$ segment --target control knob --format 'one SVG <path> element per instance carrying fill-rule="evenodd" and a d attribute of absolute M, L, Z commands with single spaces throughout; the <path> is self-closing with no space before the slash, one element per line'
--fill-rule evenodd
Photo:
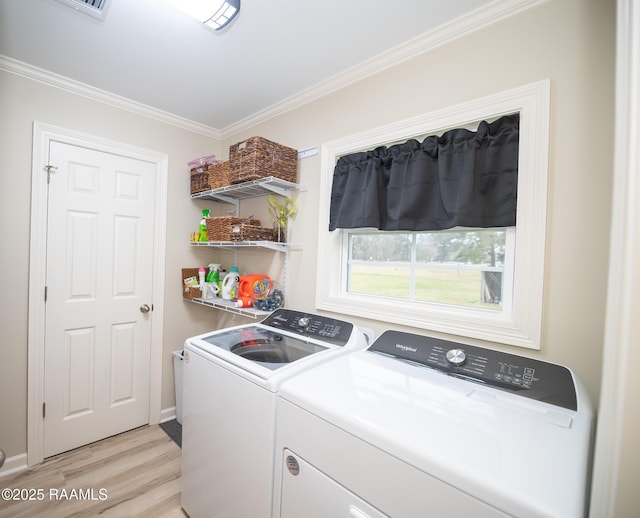
<path fill-rule="evenodd" d="M 303 328 L 307 328 L 309 326 L 310 322 L 310 318 L 308 317 L 300 317 L 298 321 L 298 325 Z"/>
<path fill-rule="evenodd" d="M 452 366 L 459 367 L 465 364 L 466 360 L 466 356 L 465 352 L 461 349 L 452 349 L 447 351 L 446 355 L 446 359 Z"/>

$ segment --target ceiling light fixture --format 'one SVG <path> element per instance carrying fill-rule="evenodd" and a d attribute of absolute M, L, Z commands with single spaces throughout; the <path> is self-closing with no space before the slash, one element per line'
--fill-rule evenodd
<path fill-rule="evenodd" d="M 240 8 L 240 0 L 167 0 L 173 5 L 206 25 L 206 26 L 215 30 L 220 30 L 229 25 L 239 12 Z"/>

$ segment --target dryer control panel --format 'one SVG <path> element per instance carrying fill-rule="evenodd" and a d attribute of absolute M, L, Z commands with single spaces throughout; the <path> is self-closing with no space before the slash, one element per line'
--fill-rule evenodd
<path fill-rule="evenodd" d="M 563 366 L 521 356 L 421 335 L 388 330 L 378 337 L 368 350 L 392 356 L 398 359 L 435 369 L 453 376 L 480 383 L 511 392 L 518 395 L 577 411 L 577 398 L 575 384 L 570 370 Z"/>
<path fill-rule="evenodd" d="M 278 309 L 268 316 L 262 323 L 273 328 L 285 330 L 299 335 L 316 339 L 335 345 L 342 346 L 346 345 L 351 337 L 353 330 L 353 325 L 350 323 L 314 314 L 285 309 Z"/>

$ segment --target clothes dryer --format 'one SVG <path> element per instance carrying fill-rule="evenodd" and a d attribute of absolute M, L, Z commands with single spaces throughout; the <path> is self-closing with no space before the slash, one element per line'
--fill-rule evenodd
<path fill-rule="evenodd" d="M 277 465 L 274 493 L 274 516 L 285 518 L 324 518 L 328 516 L 420 518 L 427 516 L 450 517 L 586 517 L 593 432 L 593 410 L 582 384 L 568 368 L 522 356 L 396 331 L 386 331 L 368 349 L 324 363 L 282 384 L 277 404 L 278 418 L 276 439 Z"/>

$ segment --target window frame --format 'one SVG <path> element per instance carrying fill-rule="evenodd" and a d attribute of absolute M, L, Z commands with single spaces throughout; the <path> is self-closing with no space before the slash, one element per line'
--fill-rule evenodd
<path fill-rule="evenodd" d="M 321 167 L 319 200 L 318 267 L 316 290 L 316 309 L 435 332 L 540 350 L 543 308 L 549 142 L 550 79 L 541 81 L 332 141 L 321 144 Z M 329 211 L 333 170 L 339 157 L 357 151 L 438 132 L 515 112 L 520 112 L 520 135 L 516 242 L 511 311 L 497 311 L 429 303 L 414 303 L 410 301 L 394 301 L 346 292 L 347 260 L 348 249 L 344 247 L 344 230 L 328 231 Z"/>

